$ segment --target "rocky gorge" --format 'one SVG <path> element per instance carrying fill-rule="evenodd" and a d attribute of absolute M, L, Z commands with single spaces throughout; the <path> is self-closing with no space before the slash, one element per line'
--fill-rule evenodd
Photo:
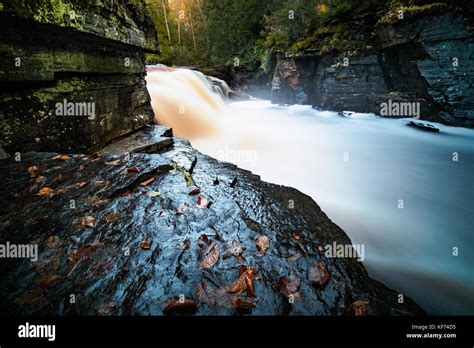
<path fill-rule="evenodd" d="M 358 258 L 326 257 L 325 245 L 352 245 L 344 231 L 331 221 L 312 198 L 294 189 L 264 182 L 259 177 L 228 163 L 220 162 L 193 149 L 187 140 L 174 136 L 171 129 L 151 123 L 153 115 L 144 78 L 144 52 L 158 52 L 156 36 L 138 2 L 102 0 L 87 5 L 80 1 L 35 1 L 1 1 L 0 6 L 1 27 L 6 34 L 0 43 L 1 101 L 0 115 L 1 141 L 6 157 L 0 161 L 0 240 L 2 244 L 38 245 L 38 262 L 16 258 L 0 259 L 0 308 L 5 314 L 158 315 L 164 314 L 369 315 L 421 315 L 425 312 L 407 296 L 400 302 L 400 294 L 371 278 Z M 65 102 L 94 103 L 94 114 L 67 116 L 55 112 Z"/>
<path fill-rule="evenodd" d="M 320 29 L 311 37 L 301 43 L 305 48 L 296 53 L 278 53 L 275 58 L 273 74 L 267 78 L 268 84 L 271 77 L 272 101 L 276 103 L 299 104 L 309 104 L 324 110 L 368 112 L 383 116 L 381 104 L 390 102 L 401 103 L 420 103 L 420 118 L 448 125 L 474 127 L 474 58 L 473 7 L 464 10 L 444 4 L 430 4 L 416 8 L 388 13 L 373 25 L 365 18 L 355 18 L 349 23 L 337 23 Z M 419 115 L 398 114 L 385 116 L 415 117 Z"/>

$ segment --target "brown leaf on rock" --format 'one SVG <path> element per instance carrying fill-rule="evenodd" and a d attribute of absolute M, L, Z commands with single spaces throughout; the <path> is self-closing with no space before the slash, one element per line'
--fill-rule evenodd
<path fill-rule="evenodd" d="M 97 313 L 100 314 L 108 314 L 112 312 L 116 309 L 117 305 L 115 302 L 112 301 L 107 303 L 99 305 L 96 309 Z"/>
<path fill-rule="evenodd" d="M 53 156 L 52 160 L 58 160 L 65 161 L 71 159 L 71 157 L 67 155 L 58 155 L 54 157 Z"/>
<path fill-rule="evenodd" d="M 152 244 L 152 240 L 150 239 L 145 239 L 140 242 L 140 248 L 143 250 L 148 250 L 150 249 Z"/>
<path fill-rule="evenodd" d="M 209 199 L 206 197 L 202 195 L 199 195 L 197 202 L 197 206 L 200 208 L 204 208 L 204 209 L 209 207 L 210 203 Z"/>
<path fill-rule="evenodd" d="M 263 235 L 262 235 L 258 237 L 255 243 L 260 254 L 261 255 L 263 256 L 268 248 L 269 248 L 269 239 L 267 236 Z"/>
<path fill-rule="evenodd" d="M 70 175 L 66 173 L 59 173 L 53 180 L 53 182 L 61 182 L 65 180 L 70 177 Z"/>
<path fill-rule="evenodd" d="M 230 293 L 238 293 L 246 290 L 249 297 L 253 297 L 254 293 L 254 287 L 253 283 L 256 277 L 256 268 L 254 267 L 240 266 L 240 277 L 230 284 L 226 286 L 226 291 Z"/>
<path fill-rule="evenodd" d="M 257 298 L 252 298 L 239 294 L 235 294 L 229 293 L 226 288 L 219 288 L 215 289 L 216 304 L 227 308 L 240 309 L 250 309 L 256 307 L 258 300 Z"/>
<path fill-rule="evenodd" d="M 366 306 L 367 306 L 369 302 L 365 301 L 355 301 L 355 302 L 350 305 L 350 306 L 352 313 L 354 313 L 355 316 L 365 316 L 366 314 Z"/>
<path fill-rule="evenodd" d="M 89 183 L 89 181 L 83 181 L 85 182 L 80 182 L 76 183 L 76 187 L 78 188 L 82 188 L 86 187 Z"/>
<path fill-rule="evenodd" d="M 210 306 L 214 306 L 216 301 L 214 292 L 214 288 L 208 286 L 204 281 L 200 281 L 196 287 L 196 296 L 199 301 L 206 304 Z"/>
<path fill-rule="evenodd" d="M 122 162 L 120 161 L 122 160 L 118 159 L 116 160 L 105 162 L 106 165 L 111 166 L 120 166 Z"/>
<path fill-rule="evenodd" d="M 119 213 L 115 212 L 113 213 L 109 213 L 111 214 L 106 215 L 105 219 L 107 223 L 114 222 L 119 218 Z"/>
<path fill-rule="evenodd" d="M 126 169 L 126 172 L 129 173 L 139 172 L 141 169 L 139 167 L 133 166 L 134 167 L 130 167 Z"/>
<path fill-rule="evenodd" d="M 163 303 L 163 312 L 165 315 L 180 314 L 194 314 L 198 308 L 194 299 L 182 297 L 174 296 Z"/>
<path fill-rule="evenodd" d="M 199 236 L 197 244 L 198 250 L 198 256 L 200 259 L 204 255 L 210 250 L 213 243 L 211 239 L 205 234 L 203 234 Z"/>
<path fill-rule="evenodd" d="M 52 286 L 54 283 L 60 280 L 64 279 L 64 277 L 59 275 L 46 275 L 48 276 L 43 276 L 39 278 L 38 277 L 37 283 L 40 287 L 45 288 Z"/>
<path fill-rule="evenodd" d="M 199 270 L 212 267 L 218 262 L 219 258 L 219 248 L 217 244 L 214 244 L 214 245 L 210 250 L 205 256 L 201 263 L 200 263 L 198 268 Z"/>
<path fill-rule="evenodd" d="M 60 240 L 58 236 L 51 236 L 47 239 L 46 243 L 49 248 L 56 248 L 59 244 Z"/>
<path fill-rule="evenodd" d="M 96 221 L 95 217 L 91 216 L 85 216 L 83 217 L 74 219 L 73 222 L 73 226 L 78 228 L 91 227 L 95 227 L 95 223 Z"/>
<path fill-rule="evenodd" d="M 30 177 L 34 177 L 38 176 L 37 172 L 39 171 L 39 168 L 36 166 L 30 166 L 28 169 L 28 173 L 32 176 Z"/>
<path fill-rule="evenodd" d="M 106 186 L 110 184 L 110 181 L 109 180 L 101 179 L 102 180 L 97 180 L 95 183 L 96 186 Z"/>
<path fill-rule="evenodd" d="M 313 285 L 313 286 L 318 287 L 322 287 L 327 283 L 330 278 L 330 275 L 326 268 L 326 267 L 323 262 L 317 261 L 315 265 L 309 268 L 309 279 Z"/>
<path fill-rule="evenodd" d="M 108 203 L 108 201 L 107 199 L 103 199 L 95 195 L 91 197 L 87 199 L 86 198 L 85 205 L 90 206 L 99 206 Z"/>
<path fill-rule="evenodd" d="M 37 176 L 35 180 L 36 183 L 40 184 L 48 180 L 47 179 L 47 178 L 43 176 Z"/>
<path fill-rule="evenodd" d="M 295 295 L 299 290 L 301 283 L 301 277 L 300 277 L 296 275 L 290 275 L 287 277 L 281 277 L 278 282 L 278 288 L 280 292 L 288 298 L 291 296 L 289 295 Z"/>
<path fill-rule="evenodd" d="M 149 179 L 140 183 L 141 186 L 146 186 L 155 181 L 155 177 L 153 177 Z"/>
<path fill-rule="evenodd" d="M 198 188 L 196 188 L 194 189 L 187 194 L 189 195 L 195 195 L 201 193 L 201 190 Z"/>
<path fill-rule="evenodd" d="M 89 157 L 89 158 L 92 162 L 97 161 L 101 159 L 101 156 L 96 153 L 95 153 L 90 156 Z"/>
<path fill-rule="evenodd" d="M 54 196 L 55 192 L 55 190 L 47 187 L 45 187 L 41 189 L 35 194 L 38 196 L 48 196 L 50 197 Z"/>
<path fill-rule="evenodd" d="M 94 252 L 98 249 L 103 247 L 105 243 L 97 242 L 96 243 L 86 244 L 88 245 L 80 246 L 78 249 L 71 252 L 68 258 L 71 261 L 86 260 L 91 259 Z"/>

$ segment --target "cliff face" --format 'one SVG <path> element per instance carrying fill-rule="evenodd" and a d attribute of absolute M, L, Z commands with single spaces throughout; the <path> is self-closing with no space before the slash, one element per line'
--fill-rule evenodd
<path fill-rule="evenodd" d="M 9 0 L 0 2 L 0 29 L 2 33 L 0 44 L 0 144 L 9 154 L 31 150 L 62 151 L 91 151 L 97 149 L 115 137 L 128 133 L 148 123 L 153 116 L 144 79 L 144 52 L 158 52 L 155 31 L 139 2 L 103 0 L 88 2 L 77 0 L 51 0 L 29 1 Z"/>
<path fill-rule="evenodd" d="M 278 103 L 306 103 L 320 108 L 341 111 L 371 112 L 383 116 L 381 104 L 390 102 L 417 102 L 420 107 L 420 118 L 457 126 L 474 127 L 474 34 L 467 14 L 452 10 L 414 16 L 400 20 L 391 18 L 379 22 L 369 41 L 361 35 L 354 40 L 364 44 L 352 50 L 341 52 L 322 53 L 316 50 L 309 50 L 297 56 L 279 56 L 272 82 L 272 101 Z M 417 115 L 389 115 L 406 117 Z"/>

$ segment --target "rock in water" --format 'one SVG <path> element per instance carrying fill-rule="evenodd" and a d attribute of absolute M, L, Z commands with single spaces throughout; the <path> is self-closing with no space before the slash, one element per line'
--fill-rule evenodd
<path fill-rule="evenodd" d="M 39 245 L 38 261 L 41 266 L 41 276 L 27 259 L 5 259 L 0 264 L 0 274 L 4 275 L 0 288 L 0 307 L 4 314 L 84 314 L 95 315 L 105 298 L 117 304 L 112 314 L 162 314 L 180 313 L 184 308 L 197 315 L 214 315 L 244 312 L 257 315 L 297 314 L 306 315 L 338 315 L 363 312 L 352 308 L 354 303 L 364 303 L 364 314 L 403 315 L 424 314 L 423 310 L 407 297 L 402 305 L 397 302 L 398 293 L 369 278 L 363 265 L 355 259 L 327 258 L 317 249 L 320 245 L 352 243 L 346 234 L 330 220 L 310 197 L 294 189 L 261 181 L 259 177 L 228 163 L 223 163 L 197 152 L 185 140 L 173 138 L 169 146 L 160 149 L 160 154 L 135 153 L 126 160 L 127 154 L 96 156 L 76 156 L 69 154 L 70 159 L 61 161 L 51 159 L 59 154 L 33 152 L 23 155 L 21 163 L 8 159 L 0 162 L 0 242 L 30 243 Z M 198 207 L 188 185 L 190 178 L 213 203 L 207 210 Z M 64 306 L 64 295 L 72 288 L 87 294 L 88 301 L 79 306 Z M 54 195 L 36 195 L 41 190 L 30 173 L 33 166 L 47 179 L 44 185 L 54 190 Z M 238 185 L 213 185 L 216 177 L 226 180 L 238 179 Z M 265 237 L 260 250 L 254 244 L 262 235 L 271 240 L 270 249 L 262 252 L 268 245 Z M 60 280 L 41 287 L 38 282 L 49 277 Z M 193 174 L 189 174 L 189 162 L 185 158 L 196 158 Z M 297 293 L 300 300 L 290 307 L 287 301 Z M 291 199 L 299 207 L 298 211 L 289 209 L 287 202 Z M 50 248 L 52 231 L 60 242 Z M 140 184 L 152 176 L 157 178 L 146 186 Z M 143 240 L 154 241 L 143 251 Z M 126 172 L 129 167 L 140 167 L 140 171 Z M 88 181 L 88 185 L 77 189 L 77 183 Z M 117 165 L 112 166 L 105 163 L 118 159 Z M 151 197 L 149 192 L 161 192 L 157 197 Z M 236 253 L 231 258 L 226 252 L 230 249 Z M 52 180 L 62 173 L 63 180 Z M 180 247 L 185 239 L 189 247 Z M 293 238 L 297 230 L 299 239 Z M 68 209 L 73 202 L 76 208 Z"/>

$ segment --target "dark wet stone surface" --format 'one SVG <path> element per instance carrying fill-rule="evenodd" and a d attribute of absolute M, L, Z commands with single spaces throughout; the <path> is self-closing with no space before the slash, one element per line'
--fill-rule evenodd
<path fill-rule="evenodd" d="M 174 143 L 157 153 L 133 153 L 128 161 L 124 155 L 95 156 L 77 155 L 65 160 L 53 160 L 56 154 L 32 152 L 24 155 L 19 163 L 11 159 L 0 160 L 0 241 L 21 244 L 38 243 L 39 257 L 37 263 L 24 259 L 3 259 L 0 263 L 0 308 L 3 314 L 117 314 L 155 315 L 184 313 L 199 315 L 232 314 L 305 315 L 378 314 L 407 315 L 424 313 L 422 309 L 405 296 L 405 304 L 398 304 L 398 293 L 369 278 L 363 265 L 355 259 L 327 258 L 318 246 L 334 243 L 351 244 L 347 235 L 327 217 L 310 197 L 294 189 L 263 182 L 259 177 L 228 163 L 222 163 L 196 151 L 184 139 L 172 138 Z M 269 249 L 259 251 L 255 242 L 261 235 L 269 238 Z M 35 195 L 47 187 L 55 191 L 49 195 Z M 314 283 L 316 266 L 321 282 Z M 76 303 L 69 303 L 73 293 Z"/>

